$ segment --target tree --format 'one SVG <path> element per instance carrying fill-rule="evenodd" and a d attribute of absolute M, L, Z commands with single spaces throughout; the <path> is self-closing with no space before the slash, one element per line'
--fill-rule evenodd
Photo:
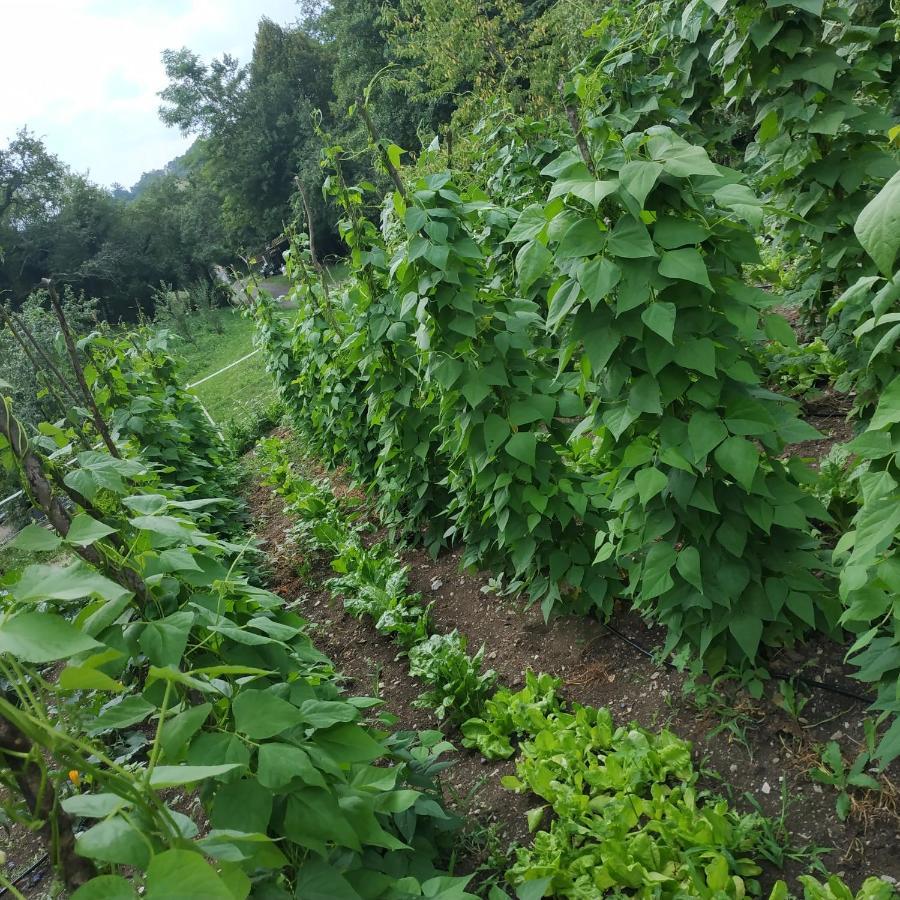
<path fill-rule="evenodd" d="M 316 174 L 319 146 L 311 119 L 316 110 L 327 110 L 332 99 L 330 50 L 300 28 L 283 27 L 264 17 L 259 24 L 251 62 L 243 67 L 228 55 L 207 65 L 188 49 L 163 53 L 170 84 L 162 93 L 161 118 L 186 133 L 200 134 L 208 157 L 205 174 L 222 194 L 225 231 L 234 245 L 257 247 L 279 234 L 292 217 L 290 202 L 298 172 L 309 181 L 311 172 Z M 321 239 L 328 239 L 331 229 L 323 222 Z"/>

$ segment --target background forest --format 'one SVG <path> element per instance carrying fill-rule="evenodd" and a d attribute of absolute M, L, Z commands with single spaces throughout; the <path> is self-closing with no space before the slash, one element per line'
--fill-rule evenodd
<path fill-rule="evenodd" d="M 374 86 L 370 105 L 376 129 L 398 145 L 413 150 L 445 128 L 454 111 L 495 90 L 508 103 L 554 105 L 558 75 L 584 51 L 583 28 L 597 18 L 601 4 L 576 0 L 482 3 L 340 0 L 331 4 L 300 3 L 295 25 L 260 20 L 252 57 L 247 63 L 227 56 L 206 62 L 187 48 L 165 50 L 163 57 L 170 83 L 162 94 L 161 118 L 197 139 L 189 151 L 160 170 L 146 173 L 132 188 L 98 186 L 47 151 L 39 136 L 24 128 L 0 153 L 0 292 L 20 302 L 51 272 L 78 292 L 98 300 L 98 315 L 111 321 L 135 319 L 139 308 L 152 312 L 154 290 L 163 281 L 179 289 L 208 274 L 211 264 L 234 262 L 239 252 L 254 253 L 278 236 L 297 214 L 296 177 L 312 204 L 317 240 L 323 252 L 341 253 L 334 217 L 322 199 L 319 157 L 324 142 L 365 149 L 362 121 L 346 113 L 376 73 L 391 65 Z M 350 181 L 376 177 L 367 153 L 354 158 L 347 167 Z"/>

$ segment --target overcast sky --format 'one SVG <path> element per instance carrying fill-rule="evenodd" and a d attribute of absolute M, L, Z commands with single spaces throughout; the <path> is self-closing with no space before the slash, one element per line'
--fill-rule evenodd
<path fill-rule="evenodd" d="M 117 182 L 129 187 L 146 171 L 156 169 L 184 151 L 192 141 L 160 123 L 158 92 L 167 84 L 160 54 L 163 49 L 187 46 L 207 60 L 228 51 L 244 62 L 249 60 L 258 19 L 264 15 L 284 25 L 298 19 L 296 0 L 0 0 L 0 21 L 3 33 L 2 73 L 0 77 L 0 141 L 4 145 L 23 124 L 43 138 L 49 149 L 78 172 L 89 172 L 93 181 L 107 185 Z"/>

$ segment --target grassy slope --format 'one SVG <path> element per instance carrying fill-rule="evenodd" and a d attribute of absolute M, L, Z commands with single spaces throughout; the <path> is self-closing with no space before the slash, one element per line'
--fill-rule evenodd
<path fill-rule="evenodd" d="M 223 334 L 217 334 L 212 330 L 203 330 L 196 335 L 194 344 L 180 339 L 173 349 L 182 362 L 181 369 L 185 383 L 193 383 L 217 371 L 254 350 L 253 339 L 254 323 L 242 317 L 237 310 L 227 309 L 219 311 L 218 316 L 223 328 Z M 266 373 L 263 357 L 261 353 L 197 387 L 194 391 L 216 421 L 223 426 L 234 418 L 239 417 L 251 406 L 262 406 L 275 395 L 270 376 Z"/>

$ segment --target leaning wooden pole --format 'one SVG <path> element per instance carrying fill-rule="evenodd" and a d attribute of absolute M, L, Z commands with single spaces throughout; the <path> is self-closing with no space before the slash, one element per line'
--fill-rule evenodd
<path fill-rule="evenodd" d="M 372 143 L 379 151 L 382 161 L 398 192 L 405 201 L 407 198 L 407 193 L 399 172 L 390 157 L 387 151 L 382 145 L 368 110 L 365 100 L 360 99 L 357 104 L 359 111 L 370 137 Z"/>
<path fill-rule="evenodd" d="M 91 413 L 93 422 L 109 453 L 116 458 L 121 458 L 120 452 L 113 441 L 107 425 L 87 384 L 72 334 L 67 321 L 54 284 L 50 279 L 44 279 L 43 284 L 47 287 L 53 308 L 60 325 L 67 350 L 78 383 L 87 405 Z"/>
<path fill-rule="evenodd" d="M 79 442 L 84 449 L 90 449 L 91 445 L 80 424 L 76 417 L 69 415 L 70 410 L 62 397 L 56 390 L 51 379 L 38 360 L 20 332 L 20 330 L 29 337 L 33 343 L 34 339 L 26 329 L 21 329 L 21 323 L 16 323 L 14 318 L 8 314 L 0 306 L 0 312 L 4 317 L 8 329 L 22 349 L 32 366 L 43 382 L 48 392 L 63 416 L 73 426 Z M 63 386 L 71 393 L 71 390 L 66 382 L 62 381 Z M 73 395 L 74 401 L 78 402 L 77 396 Z"/>
<path fill-rule="evenodd" d="M 53 374 L 60 386 L 74 402 L 79 403 L 79 397 L 59 368 L 39 344 L 23 319 L 11 313 L 0 307 L 0 314 L 11 332 L 30 360 L 35 353 L 43 362 L 44 368 Z M 31 353 L 25 342 L 26 340 L 31 347 Z M 32 361 L 33 365 L 38 368 L 37 363 Z"/>
<path fill-rule="evenodd" d="M 21 472 L 23 487 L 31 502 L 43 511 L 56 532 L 64 538 L 68 535 L 72 522 L 70 514 L 57 494 L 40 458 L 31 448 L 22 424 L 14 416 L 8 399 L 0 394 L 0 432 L 7 440 Z M 77 546 L 71 548 L 87 562 L 98 569 L 126 590 L 135 594 L 137 600 L 142 607 L 152 602 L 150 591 L 138 572 L 129 565 L 119 560 L 109 561 L 98 545 Z"/>

